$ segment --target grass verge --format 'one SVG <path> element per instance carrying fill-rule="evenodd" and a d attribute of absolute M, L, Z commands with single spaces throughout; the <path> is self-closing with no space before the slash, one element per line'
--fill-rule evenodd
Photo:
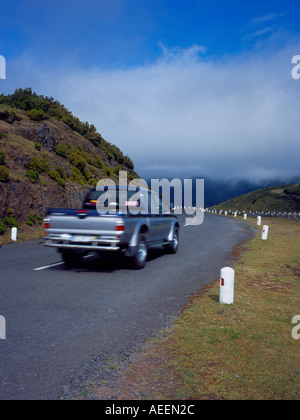
<path fill-rule="evenodd" d="M 22 226 L 18 228 L 17 236 L 17 240 L 18 242 L 29 241 L 37 239 L 42 239 L 44 236 L 44 230 L 43 225 L 30 226 L 26 226 L 26 224 L 23 224 Z M 11 239 L 11 229 L 7 228 L 5 233 L 2 235 L 0 235 L 0 246 L 12 243 L 14 242 Z"/>
<path fill-rule="evenodd" d="M 300 396 L 300 340 L 292 339 L 292 318 L 300 313 L 300 226 L 298 222 L 272 218 L 262 220 L 270 227 L 268 241 L 261 241 L 261 228 L 257 228 L 257 236 L 244 246 L 246 250 L 235 265 L 235 301 L 233 305 L 219 305 L 219 285 L 218 281 L 196 298 L 171 329 L 165 333 L 163 338 L 149 344 L 135 359 L 119 379 L 115 389 L 118 399 L 157 399 L 161 400 L 178 399 L 210 399 L 273 400 L 291 399 L 298 400 Z M 105 393 L 101 387 L 95 391 L 96 398 L 105 399 Z M 248 221 L 255 226 L 255 221 Z M 111 388 L 109 394 L 114 395 Z"/>

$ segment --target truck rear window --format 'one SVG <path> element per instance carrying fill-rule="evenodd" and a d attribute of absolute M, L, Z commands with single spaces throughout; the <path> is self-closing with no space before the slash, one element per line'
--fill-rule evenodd
<path fill-rule="evenodd" d="M 87 209 L 96 209 L 97 202 L 99 198 L 104 193 L 107 197 L 103 204 L 107 207 L 107 210 L 118 211 L 120 207 L 120 201 L 119 190 L 110 192 L 109 190 L 104 192 L 100 191 L 90 191 L 85 199 L 83 207 Z M 122 207 L 130 208 L 130 206 L 136 207 L 140 207 L 140 200 L 136 201 L 137 200 L 132 200 L 133 196 L 138 193 L 135 191 L 127 191 L 127 195 L 126 199 L 121 204 Z"/>

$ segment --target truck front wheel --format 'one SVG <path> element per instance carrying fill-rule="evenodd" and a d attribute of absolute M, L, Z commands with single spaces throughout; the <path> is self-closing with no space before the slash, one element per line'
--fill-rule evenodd
<path fill-rule="evenodd" d="M 166 248 L 167 251 L 171 254 L 176 254 L 178 250 L 179 244 L 179 229 L 177 228 L 175 228 L 172 241 L 171 242 Z"/>

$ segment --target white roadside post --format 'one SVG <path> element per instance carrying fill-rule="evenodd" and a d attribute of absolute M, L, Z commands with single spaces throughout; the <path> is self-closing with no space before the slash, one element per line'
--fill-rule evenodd
<path fill-rule="evenodd" d="M 232 268 L 228 267 L 225 267 L 221 269 L 220 278 L 220 293 L 219 302 L 222 304 L 232 304 L 234 301 L 234 282 L 235 272 Z"/>
<path fill-rule="evenodd" d="M 0 340 L 5 340 L 6 338 L 6 321 L 4 317 L 2 316 L 0 316 Z"/>
<path fill-rule="evenodd" d="M 247 218 L 247 214 L 244 214 L 244 220 L 248 219 Z"/>
<path fill-rule="evenodd" d="M 11 230 L 11 240 L 13 241 L 17 241 L 17 228 L 15 227 L 14 226 Z"/>
<path fill-rule="evenodd" d="M 268 236 L 269 226 L 265 225 L 263 226 L 262 235 L 262 240 L 267 240 Z"/>
<path fill-rule="evenodd" d="M 261 216 L 257 216 L 257 225 L 260 226 L 261 224 Z"/>

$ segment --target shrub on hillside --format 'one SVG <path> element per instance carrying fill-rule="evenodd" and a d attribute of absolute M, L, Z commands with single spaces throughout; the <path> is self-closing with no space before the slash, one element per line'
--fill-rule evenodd
<path fill-rule="evenodd" d="M 17 227 L 18 229 L 19 225 L 16 219 L 12 216 L 9 217 L 6 217 L 4 220 L 5 225 L 9 228 Z"/>
<path fill-rule="evenodd" d="M 0 152 L 0 165 L 5 165 L 5 152 L 1 151 Z"/>
<path fill-rule="evenodd" d="M 42 110 L 38 109 L 33 109 L 27 112 L 27 116 L 32 120 L 36 121 L 40 121 L 46 118 L 47 117 L 46 113 Z"/>
<path fill-rule="evenodd" d="M 36 218 L 32 212 L 30 212 L 27 219 L 26 224 L 29 226 L 33 226 L 34 223 L 35 225 L 35 220 Z"/>
<path fill-rule="evenodd" d="M 73 167 L 71 171 L 70 178 L 69 176 L 70 181 L 76 182 L 77 183 L 83 185 L 86 183 L 86 180 L 82 173 L 75 167 Z"/>
<path fill-rule="evenodd" d="M 63 166 L 59 164 L 56 164 L 54 169 L 57 173 L 58 171 L 59 176 L 63 179 L 67 179 L 67 175 L 65 170 Z"/>
<path fill-rule="evenodd" d="M 5 227 L 4 223 L 0 222 L 0 235 L 3 235 L 4 234 L 6 230 L 6 225 Z"/>
<path fill-rule="evenodd" d="M 47 173 L 49 172 L 51 167 L 50 163 L 47 158 L 47 156 L 46 154 L 42 154 L 44 155 L 40 158 L 36 157 L 33 157 L 30 162 L 29 169 L 35 171 L 39 173 Z"/>
<path fill-rule="evenodd" d="M 59 172 L 55 170 L 51 171 L 49 173 L 50 178 L 52 179 L 56 182 L 62 187 L 65 188 L 66 184 L 66 180 L 60 176 Z"/>
<path fill-rule="evenodd" d="M 1 165 L 0 166 L 0 182 L 4 182 L 3 183 L 8 181 L 9 177 L 9 171 L 5 166 Z"/>
<path fill-rule="evenodd" d="M 26 171 L 26 177 L 30 179 L 33 183 L 39 178 L 39 172 L 38 172 L 34 170 L 30 169 Z"/>
<path fill-rule="evenodd" d="M 67 157 L 67 146 L 64 144 L 58 144 L 55 150 L 56 154 L 61 157 L 66 159 Z"/>

